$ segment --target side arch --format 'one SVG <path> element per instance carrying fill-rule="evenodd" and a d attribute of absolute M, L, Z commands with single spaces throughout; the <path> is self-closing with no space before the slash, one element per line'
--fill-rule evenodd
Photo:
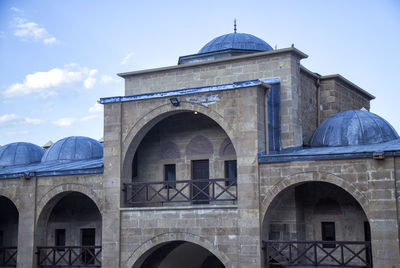
<path fill-rule="evenodd" d="M 126 177 L 129 166 L 133 159 L 136 150 L 142 140 L 149 130 L 159 122 L 169 116 L 182 112 L 198 112 L 205 115 L 216 122 L 225 132 L 232 142 L 232 143 L 235 148 L 235 137 L 234 132 L 230 125 L 225 120 L 223 116 L 207 107 L 203 106 L 203 105 L 182 101 L 178 107 L 172 106 L 170 103 L 161 105 L 155 108 L 143 116 L 136 122 L 135 122 L 122 142 L 122 156 L 123 162 L 122 169 L 123 177 Z"/>
<path fill-rule="evenodd" d="M 284 190 L 294 185 L 307 182 L 324 182 L 333 184 L 339 187 L 344 190 L 357 200 L 369 220 L 371 219 L 368 205 L 369 201 L 367 197 L 353 184 L 346 181 L 345 179 L 333 174 L 329 173 L 318 172 L 314 171 L 315 172 L 307 172 L 294 174 L 286 177 L 272 187 L 267 193 L 261 204 L 261 212 L 260 216 L 263 217 L 265 216 L 268 209 L 273 200 Z"/>
<path fill-rule="evenodd" d="M 135 249 L 133 253 L 125 263 L 123 267 L 126 268 L 131 268 L 140 257 L 146 252 L 152 248 L 158 245 L 166 242 L 177 241 L 177 240 L 189 242 L 199 245 L 206 249 L 216 256 L 224 265 L 227 268 L 233 268 L 232 264 L 228 257 L 209 241 L 199 236 L 188 233 L 163 233 L 152 238 L 143 243 L 142 245 Z"/>
<path fill-rule="evenodd" d="M 18 199 L 13 196 L 3 188 L 1 188 L 0 191 L 0 196 L 2 196 L 8 199 L 13 203 L 16 208 L 18 212 L 19 214 L 20 212 L 20 205 L 18 201 L 19 201 Z"/>
<path fill-rule="evenodd" d="M 85 195 L 93 201 L 96 205 L 102 216 L 103 216 L 103 204 L 102 200 L 98 194 L 97 194 L 91 189 L 87 186 L 82 184 L 77 184 L 68 183 L 64 184 L 61 184 L 54 187 L 47 192 L 38 200 L 37 207 L 36 222 L 38 220 L 44 209 L 47 204 L 57 196 L 63 193 L 73 192 L 77 192 L 81 193 Z"/>

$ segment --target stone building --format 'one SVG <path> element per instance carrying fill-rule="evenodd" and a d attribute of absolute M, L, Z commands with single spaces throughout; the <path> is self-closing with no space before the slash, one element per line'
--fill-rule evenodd
<path fill-rule="evenodd" d="M 267 43 L 253 35 L 235 32 L 215 38 L 204 46 L 199 53 L 180 57 L 176 66 L 118 74 L 125 79 L 125 95 L 101 99 L 104 109 L 104 145 L 86 137 L 69 137 L 56 142 L 46 150 L 33 144 L 20 142 L 0 147 L 0 267 L 162 267 L 288 267 L 297 265 L 318 267 L 329 266 L 346 267 L 399 267 L 400 141 L 398 134 L 383 118 L 368 112 L 373 96 L 340 75 L 322 76 L 306 69 L 299 62 L 308 56 L 294 47 L 273 50 Z"/>

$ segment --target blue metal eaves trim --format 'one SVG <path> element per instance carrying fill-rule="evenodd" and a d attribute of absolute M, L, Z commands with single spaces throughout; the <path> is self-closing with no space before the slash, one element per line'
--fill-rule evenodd
<path fill-rule="evenodd" d="M 27 175 L 31 177 L 39 177 L 52 176 L 73 175 L 78 175 L 97 174 L 101 174 L 105 171 L 103 167 L 99 168 L 95 168 L 85 169 L 75 170 L 57 171 L 53 171 L 33 172 L 24 172 L 16 173 L 4 174 L 0 174 L 0 179 L 17 178 L 18 178 L 22 175 Z"/>
<path fill-rule="evenodd" d="M 276 78 L 260 79 L 250 80 L 237 82 L 229 84 L 192 88 L 183 89 L 170 91 L 145 94 L 125 96 L 119 96 L 104 98 L 100 98 L 100 103 L 103 104 L 109 103 L 124 102 L 142 100 L 167 97 L 172 97 L 196 93 L 203 93 L 208 92 L 228 90 L 241 88 L 255 86 L 261 84 L 259 83 L 266 84 L 275 84 L 280 83 L 280 78 L 274 77 Z"/>
<path fill-rule="evenodd" d="M 309 155 L 267 155 L 258 157 L 258 161 L 260 164 L 265 163 L 293 162 L 306 161 L 329 160 L 353 159 L 371 158 L 372 160 L 374 152 L 359 152 L 355 153 L 351 153 L 333 154 Z M 400 156 L 400 151 L 395 151 L 393 152 L 384 152 L 384 156 L 387 157 L 393 156 L 398 157 Z"/>

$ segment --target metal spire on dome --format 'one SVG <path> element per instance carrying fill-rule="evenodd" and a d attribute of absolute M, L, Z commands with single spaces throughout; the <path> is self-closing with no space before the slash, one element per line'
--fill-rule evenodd
<path fill-rule="evenodd" d="M 234 20 L 234 33 L 238 32 L 237 31 L 236 18 Z"/>

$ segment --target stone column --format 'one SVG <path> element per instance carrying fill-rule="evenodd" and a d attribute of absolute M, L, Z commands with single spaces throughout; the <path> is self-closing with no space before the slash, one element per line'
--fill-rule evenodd
<path fill-rule="evenodd" d="M 34 248 L 35 214 L 35 192 L 36 178 L 32 178 L 28 180 L 21 179 L 21 186 L 20 190 L 18 194 L 18 203 L 19 212 L 18 225 L 18 229 L 17 268 L 29 268 L 36 267 L 36 259 L 35 255 L 36 249 Z"/>
<path fill-rule="evenodd" d="M 104 196 L 104 202 L 102 220 L 102 267 L 120 267 L 120 188 L 121 166 L 121 103 L 104 104 L 104 174 L 103 178 Z"/>
<path fill-rule="evenodd" d="M 260 246 L 259 192 L 258 173 L 258 161 L 257 154 L 259 150 L 263 150 L 265 148 L 259 148 L 260 145 L 265 145 L 264 142 L 259 142 L 258 138 L 264 138 L 260 134 L 258 130 L 266 127 L 258 121 L 264 121 L 264 110 L 258 107 L 263 103 L 258 101 L 259 96 L 264 95 L 264 88 L 260 87 L 255 87 L 250 89 L 241 91 L 241 101 L 238 107 L 239 118 L 234 127 L 237 134 L 235 138 L 235 143 L 237 151 L 238 179 L 238 227 L 239 237 L 238 241 L 239 253 L 238 251 L 239 259 L 238 267 L 255 268 L 261 267 Z"/>

